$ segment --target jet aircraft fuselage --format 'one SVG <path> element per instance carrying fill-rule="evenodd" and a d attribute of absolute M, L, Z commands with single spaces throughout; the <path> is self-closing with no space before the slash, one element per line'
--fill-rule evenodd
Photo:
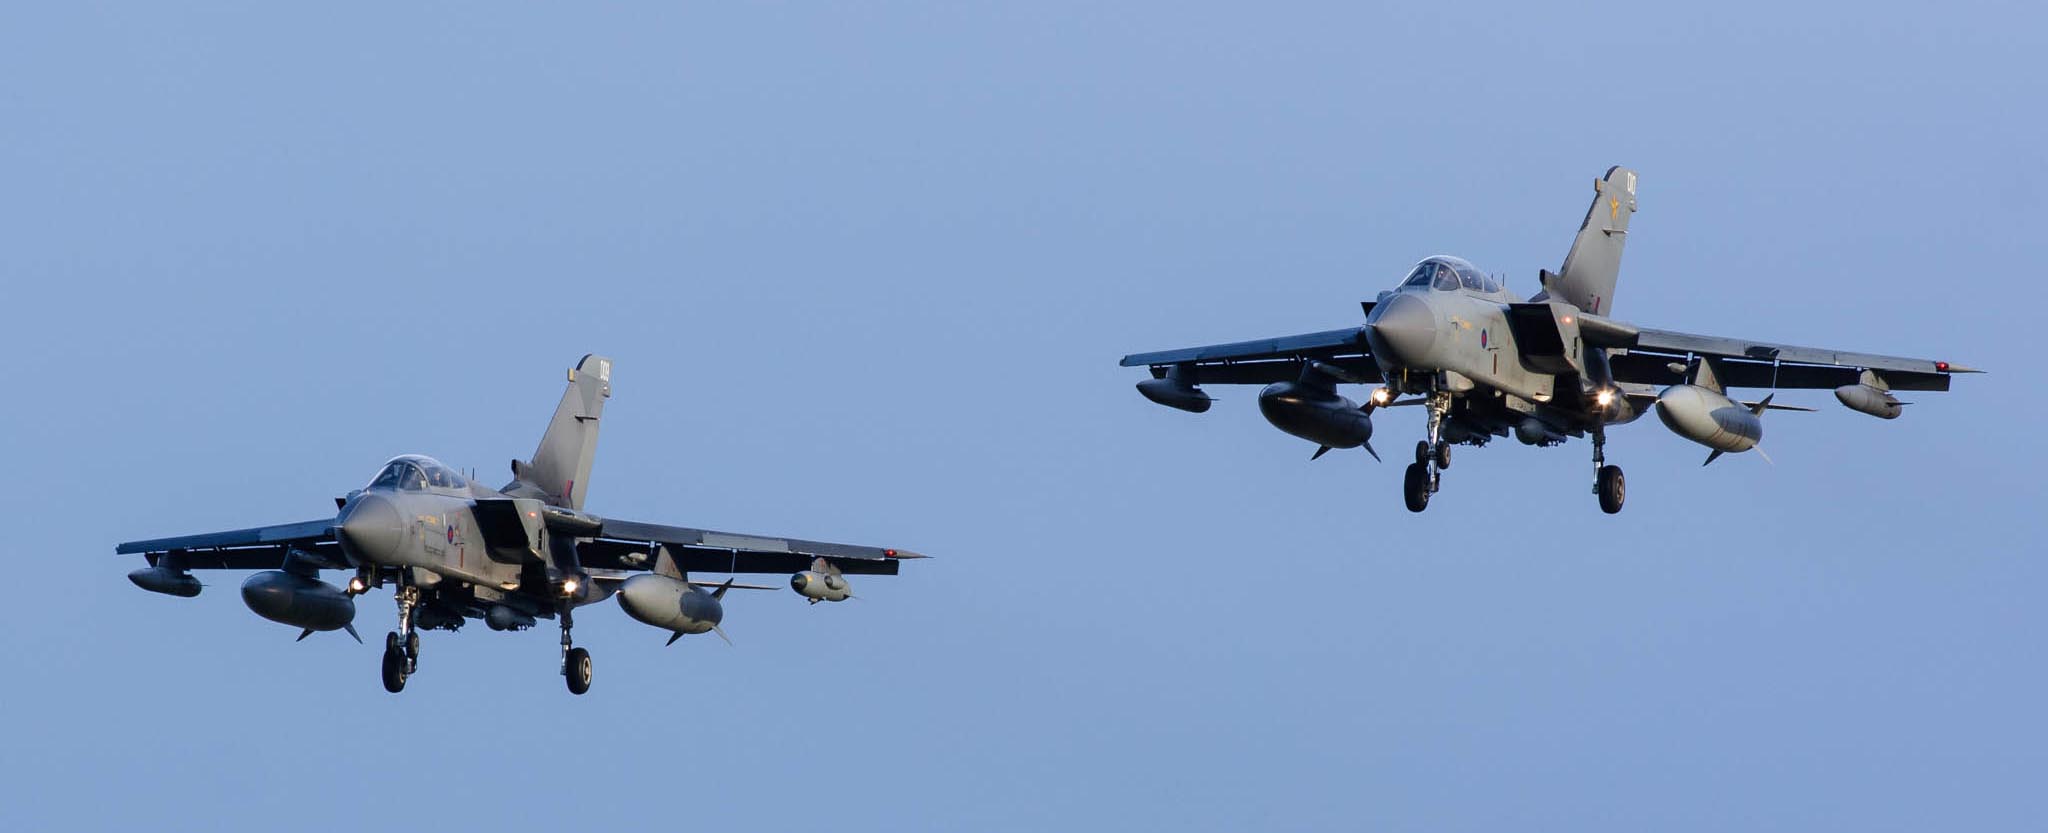
<path fill-rule="evenodd" d="M 1376 364 L 1392 393 L 1424 394 L 1441 387 L 1455 393 L 1487 388 L 1504 396 L 1461 398 L 1444 417 L 1452 442 L 1464 442 L 1474 435 L 1504 433 L 1538 414 L 1566 432 L 1633 421 L 1639 415 L 1613 380 L 1602 354 L 1586 350 L 1578 328 L 1611 323 L 1573 310 L 1558 310 L 1553 318 L 1556 329 L 1530 328 L 1533 339 L 1566 332 L 1571 343 L 1524 350 L 1510 316 L 1516 304 L 1526 303 L 1496 280 L 1460 258 L 1441 256 L 1425 259 L 1393 290 L 1381 293 L 1369 312 L 1363 332 Z M 1542 355 L 1553 349 L 1547 360 L 1523 361 L 1524 354 Z"/>
<path fill-rule="evenodd" d="M 575 511 L 480 486 L 431 458 L 409 454 L 389 461 L 366 487 L 348 495 L 336 520 L 337 541 L 353 563 L 374 568 L 411 568 L 422 589 L 431 590 L 448 580 L 478 586 L 465 603 L 473 605 L 506 604 L 528 614 L 547 614 L 555 598 L 570 597 L 581 603 L 598 602 L 610 594 L 606 583 L 586 582 L 554 565 L 574 563 L 557 557 L 556 548 L 574 548 L 573 537 L 546 534 L 547 528 L 583 521 L 594 532 L 601 522 Z M 484 512 L 495 526 L 525 534 L 503 537 L 495 548 L 483 533 L 479 513 Z"/>
<path fill-rule="evenodd" d="M 365 486 L 337 499 L 338 511 L 331 519 L 123 543 L 116 552 L 144 554 L 150 565 L 128 574 L 133 583 L 152 592 L 191 598 L 203 590 L 192 569 L 254 569 L 242 586 L 243 601 L 258 615 L 311 633 L 344 629 L 354 635 L 355 597 L 381 586 L 394 584 L 399 626 L 386 636 L 382 672 L 385 689 L 398 693 L 418 667 L 420 630 L 458 630 L 468 619 L 481 619 L 494 631 L 518 631 L 534 626 L 538 618 L 560 620 L 562 672 L 572 693 L 585 693 L 592 679 L 589 651 L 573 646 L 573 611 L 615 596 L 631 619 L 670 632 L 670 644 L 683 635 L 722 631 L 723 595 L 734 587 L 772 591 L 774 586 L 691 580 L 688 571 L 789 574 L 792 591 L 814 603 L 849 598 L 845 573 L 896 575 L 899 561 L 923 556 L 894 549 L 748 535 L 603 518 L 582 511 L 605 399 L 611 395 L 611 360 L 593 354 L 569 371 L 567 388 L 531 460 L 512 462 L 512 481 L 498 490 L 484 487 L 428 456 L 408 455 L 390 459 Z M 321 569 L 353 572 L 344 588 L 318 579 Z"/>
<path fill-rule="evenodd" d="M 1540 272 L 1541 292 L 1526 301 L 1461 258 L 1438 256 L 1423 260 L 1393 289 L 1366 303 L 1364 326 L 1125 356 L 1122 365 L 1148 367 L 1154 377 L 1138 383 L 1139 393 L 1159 404 L 1200 414 L 1212 405 L 1202 384 L 1266 384 L 1257 402 L 1275 428 L 1319 445 L 1312 460 L 1333 449 L 1363 448 L 1373 455 L 1371 414 L 1380 407 L 1420 404 L 1427 413 L 1426 433 L 1403 480 L 1404 503 L 1412 511 L 1422 511 L 1438 488 L 1453 445 L 1485 445 L 1491 438 L 1513 435 L 1524 444 L 1552 447 L 1578 435 L 1592 437 L 1596 495 L 1604 512 L 1619 512 L 1626 492 L 1621 469 L 1605 463 L 1605 428 L 1634 421 L 1652 406 L 1669 429 L 1712 450 L 1706 462 L 1758 447 L 1765 409 L 1809 410 L 1771 403 L 1777 389 L 1830 388 L 1845 406 L 1883 419 L 1897 418 L 1904 403 L 1891 396 L 1894 390 L 1948 390 L 1951 374 L 1974 371 L 1944 362 L 1793 346 L 1643 328 L 1610 318 L 1622 252 L 1636 204 L 1636 173 L 1617 166 L 1594 182 L 1595 196 L 1558 273 Z M 1378 384 L 1362 405 L 1336 392 L 1339 383 Z M 1727 395 L 1732 386 L 1773 390 L 1759 402 L 1742 402 Z"/>

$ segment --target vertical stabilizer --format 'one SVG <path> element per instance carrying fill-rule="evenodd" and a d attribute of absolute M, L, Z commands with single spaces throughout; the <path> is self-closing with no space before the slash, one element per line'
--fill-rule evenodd
<path fill-rule="evenodd" d="M 1595 198 L 1558 274 L 1543 274 L 1544 291 L 1541 297 L 1563 301 L 1590 313 L 1609 316 L 1630 219 L 1636 208 L 1636 172 L 1616 165 L 1595 183 Z"/>
<path fill-rule="evenodd" d="M 580 510 L 584 502 L 599 432 L 599 423 L 605 401 L 610 395 L 611 359 L 588 354 L 569 373 L 569 384 L 537 449 L 529 462 L 513 464 L 517 482 L 538 490 L 552 504 Z"/>

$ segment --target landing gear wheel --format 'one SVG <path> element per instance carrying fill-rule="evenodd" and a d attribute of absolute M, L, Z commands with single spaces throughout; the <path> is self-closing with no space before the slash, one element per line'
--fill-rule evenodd
<path fill-rule="evenodd" d="M 405 640 L 405 653 L 408 658 L 416 663 L 419 655 L 419 639 L 416 631 L 415 633 L 408 634 Z"/>
<path fill-rule="evenodd" d="M 589 690 L 592 679 L 592 663 L 590 655 L 587 650 L 579 647 L 570 649 L 566 654 L 564 673 L 568 689 L 572 694 L 581 695 Z"/>
<path fill-rule="evenodd" d="M 1441 470 L 1449 468 L 1451 464 L 1451 451 L 1449 442 L 1442 442 L 1437 444 L 1434 455 L 1436 463 L 1436 467 Z"/>
<path fill-rule="evenodd" d="M 1428 441 L 1424 440 L 1419 440 L 1416 445 L 1415 458 L 1415 463 L 1419 465 L 1427 464 L 1430 457 L 1430 445 Z"/>
<path fill-rule="evenodd" d="M 1608 514 L 1615 514 L 1621 511 L 1625 498 L 1625 479 L 1620 466 L 1608 465 L 1599 468 L 1596 480 L 1596 489 L 1602 511 Z"/>
<path fill-rule="evenodd" d="M 1409 511 L 1419 513 L 1426 509 L 1431 493 L 1431 476 L 1427 466 L 1419 462 L 1406 467 L 1403 488 L 1404 503 Z"/>
<path fill-rule="evenodd" d="M 403 690 L 408 676 L 407 666 L 408 662 L 403 653 L 396 648 L 395 639 L 389 640 L 393 646 L 387 648 L 382 657 L 381 675 L 384 688 L 391 693 L 398 693 Z"/>
<path fill-rule="evenodd" d="M 395 632 L 388 632 L 385 642 L 385 652 L 388 654 L 399 651 L 400 640 L 399 635 Z"/>

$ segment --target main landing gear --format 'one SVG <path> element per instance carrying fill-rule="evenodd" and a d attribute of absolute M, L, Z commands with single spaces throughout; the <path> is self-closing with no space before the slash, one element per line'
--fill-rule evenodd
<path fill-rule="evenodd" d="M 1615 514 L 1622 510 L 1626 491 L 1625 478 L 1619 466 L 1605 464 L 1604 449 L 1604 430 L 1596 430 L 1592 432 L 1593 450 L 1593 460 L 1596 470 L 1596 475 L 1593 490 L 1598 497 L 1602 511 L 1608 514 Z"/>
<path fill-rule="evenodd" d="M 565 604 L 560 612 L 562 657 L 561 672 L 565 679 L 568 690 L 573 694 L 582 695 L 589 690 L 592 679 L 592 661 L 588 650 L 573 646 L 571 631 L 573 623 L 571 608 Z"/>
<path fill-rule="evenodd" d="M 1450 393 L 1436 392 L 1430 394 L 1426 403 L 1428 411 L 1428 439 L 1417 442 L 1413 463 L 1407 466 L 1403 480 L 1403 502 L 1409 511 L 1419 513 L 1426 509 L 1432 495 L 1440 489 L 1442 472 L 1451 466 L 1451 445 L 1443 439 L 1444 423 L 1451 405 Z M 1595 476 L 1593 488 L 1603 512 L 1613 515 L 1621 511 L 1626 495 L 1625 477 L 1620 466 L 1605 464 L 1605 432 L 1597 427 L 1591 430 Z"/>
<path fill-rule="evenodd" d="M 1438 392 L 1430 395 L 1427 402 L 1429 439 L 1417 442 L 1414 462 L 1405 469 L 1403 484 L 1404 503 L 1409 511 L 1419 513 L 1426 509 L 1430 498 L 1440 487 L 1441 472 L 1450 466 L 1450 446 L 1442 438 L 1443 422 L 1452 401 L 1448 393 Z"/>
<path fill-rule="evenodd" d="M 417 612 L 422 602 L 422 591 L 409 583 L 400 587 L 395 595 L 399 614 L 398 629 L 387 634 L 381 661 L 381 677 L 385 689 L 392 693 L 402 692 L 410 676 L 416 672 L 419 655 L 419 638 L 417 624 Z M 579 695 L 588 692 L 592 679 L 592 661 L 588 650 L 573 646 L 572 635 L 573 619 L 570 606 L 566 604 L 560 610 L 561 634 L 561 672 L 571 693 Z"/>
<path fill-rule="evenodd" d="M 382 680 L 387 692 L 397 693 L 402 691 L 409 676 L 416 671 L 419 653 L 419 641 L 414 615 L 422 595 L 416 586 L 407 583 L 395 594 L 399 611 L 399 629 L 387 634 L 382 661 Z"/>

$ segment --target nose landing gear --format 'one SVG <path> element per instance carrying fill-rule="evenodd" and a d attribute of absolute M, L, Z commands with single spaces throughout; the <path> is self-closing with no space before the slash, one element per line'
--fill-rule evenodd
<path fill-rule="evenodd" d="M 387 692 L 398 693 L 402 691 L 410 675 L 416 671 L 419 652 L 419 640 L 414 621 L 414 612 L 420 602 L 421 593 L 415 585 L 407 584 L 395 595 L 399 611 L 399 629 L 387 634 L 381 669 L 382 681 Z"/>
<path fill-rule="evenodd" d="M 1419 513 L 1426 509 L 1430 498 L 1440 487 L 1441 472 L 1450 466 L 1450 446 L 1442 439 L 1443 423 L 1451 404 L 1450 393 L 1434 392 L 1427 401 L 1429 438 L 1417 443 L 1414 462 L 1405 469 L 1403 484 L 1404 504 L 1409 511 Z"/>

